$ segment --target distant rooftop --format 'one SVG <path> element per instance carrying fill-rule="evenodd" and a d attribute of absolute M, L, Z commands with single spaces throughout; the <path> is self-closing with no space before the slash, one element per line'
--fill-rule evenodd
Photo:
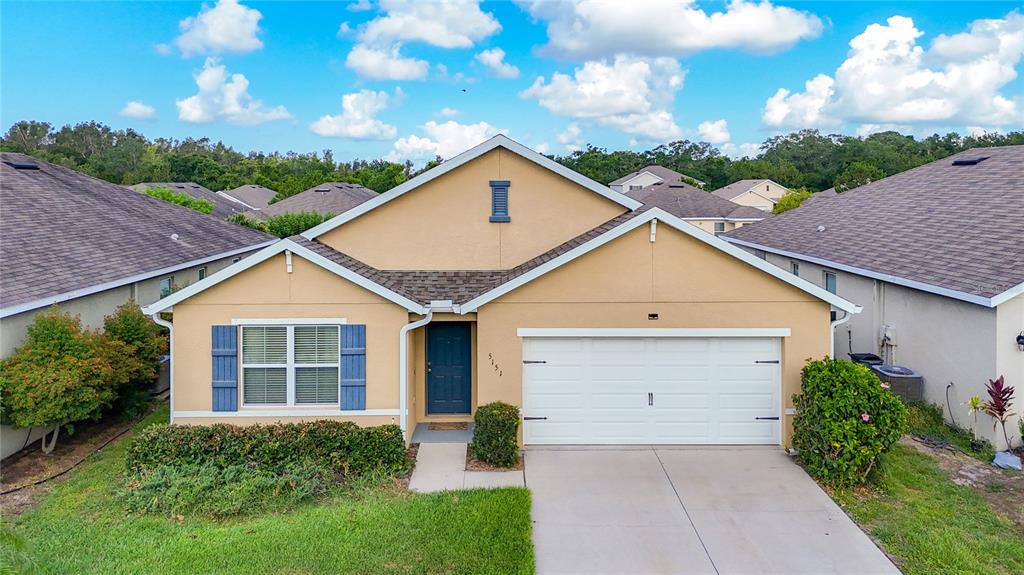
<path fill-rule="evenodd" d="M 229 190 L 218 192 L 218 195 L 225 196 L 230 200 L 234 200 L 243 204 L 248 209 L 261 209 L 267 207 L 277 194 L 277 192 L 269 188 L 260 185 L 248 184 Z"/>
<path fill-rule="evenodd" d="M 338 215 L 368 200 L 378 196 L 376 192 L 358 184 L 339 182 L 328 182 L 316 186 L 267 206 L 258 212 L 250 212 L 249 216 L 262 217 L 270 217 L 286 213 L 309 212 Z"/>
<path fill-rule="evenodd" d="M 139 192 L 154 188 L 168 188 L 178 192 L 182 192 L 194 198 L 210 201 L 214 207 L 211 215 L 219 219 L 225 219 L 235 213 L 241 213 L 247 210 L 245 206 L 221 196 L 205 187 L 193 182 L 144 182 L 128 186 L 129 189 Z"/>
<path fill-rule="evenodd" d="M 670 183 L 664 182 L 628 192 L 625 195 L 642 202 L 645 206 L 658 207 L 680 218 L 689 219 L 699 218 L 706 219 L 741 220 L 761 220 L 771 215 L 761 210 L 746 206 L 741 206 L 684 183 Z"/>

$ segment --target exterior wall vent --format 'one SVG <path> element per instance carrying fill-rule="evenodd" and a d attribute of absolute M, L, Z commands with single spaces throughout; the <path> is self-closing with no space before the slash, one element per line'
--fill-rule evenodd
<path fill-rule="evenodd" d="M 510 181 L 506 180 L 492 180 L 490 182 L 492 205 L 492 213 L 489 219 L 490 222 L 496 222 L 501 223 L 506 222 L 510 222 L 508 192 L 510 185 Z"/>

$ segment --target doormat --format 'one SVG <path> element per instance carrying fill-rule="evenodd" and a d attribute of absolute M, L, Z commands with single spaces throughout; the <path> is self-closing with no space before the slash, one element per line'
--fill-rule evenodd
<path fill-rule="evenodd" d="M 436 422 L 428 424 L 428 430 L 433 431 L 441 431 L 464 430 L 468 428 L 468 423 L 464 422 Z"/>

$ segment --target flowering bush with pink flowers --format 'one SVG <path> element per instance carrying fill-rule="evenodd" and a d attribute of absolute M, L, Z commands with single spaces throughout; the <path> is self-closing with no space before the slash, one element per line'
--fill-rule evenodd
<path fill-rule="evenodd" d="M 843 486 L 864 483 L 878 463 L 879 456 L 889 450 L 905 431 L 907 419 L 907 408 L 867 367 L 845 360 L 825 359 L 808 361 L 802 371 L 802 392 L 794 396 L 795 408 L 793 444 L 802 463 L 812 475 L 830 485 Z"/>

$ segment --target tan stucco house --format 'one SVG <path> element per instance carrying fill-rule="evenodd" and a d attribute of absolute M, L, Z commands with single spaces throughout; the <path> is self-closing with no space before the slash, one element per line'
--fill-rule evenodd
<path fill-rule="evenodd" d="M 364 425 L 398 423 L 409 438 L 417 423 L 471 420 L 475 407 L 500 400 L 523 407 L 525 444 L 789 444 L 791 395 L 799 390 L 799 372 L 806 359 L 828 354 L 832 312 L 857 313 L 859 307 L 715 237 L 657 207 L 651 207 L 574 172 L 504 136 L 497 136 L 300 235 L 288 238 L 145 309 L 148 314 L 172 313 L 172 417 L 175 424 L 272 422 L 325 418 L 352 420 Z"/>
<path fill-rule="evenodd" d="M 716 234 L 728 232 L 760 221 L 772 215 L 753 207 L 739 205 L 682 182 L 673 183 L 662 182 L 627 192 L 626 195 L 641 202 L 646 206 L 659 208 L 707 232 Z"/>
<path fill-rule="evenodd" d="M 785 193 L 789 191 L 786 187 L 767 179 L 747 179 L 737 181 L 711 192 L 716 196 L 725 199 L 742 206 L 747 206 L 770 212 Z"/>
<path fill-rule="evenodd" d="M 615 191 L 626 193 L 653 185 L 664 183 L 673 184 L 685 181 L 703 186 L 704 182 L 659 165 L 649 165 L 610 182 L 609 187 Z"/>
<path fill-rule="evenodd" d="M 1003 447 L 1003 431 L 994 429 L 990 418 L 981 414 L 976 423 L 963 404 L 976 394 L 986 400 L 985 382 L 1000 375 L 1018 390 L 1014 416 L 1007 427 L 1011 441 L 1019 445 L 1018 418 L 1024 415 L 1024 351 L 1016 340 L 1024 332 L 1024 145 L 969 150 L 838 194 L 834 192 L 758 224 L 729 233 L 723 238 L 790 272 L 863 306 L 865 311 L 836 326 L 834 354 L 873 353 L 888 362 L 910 368 L 924 377 L 924 401 L 940 406 L 948 418 Z"/>

